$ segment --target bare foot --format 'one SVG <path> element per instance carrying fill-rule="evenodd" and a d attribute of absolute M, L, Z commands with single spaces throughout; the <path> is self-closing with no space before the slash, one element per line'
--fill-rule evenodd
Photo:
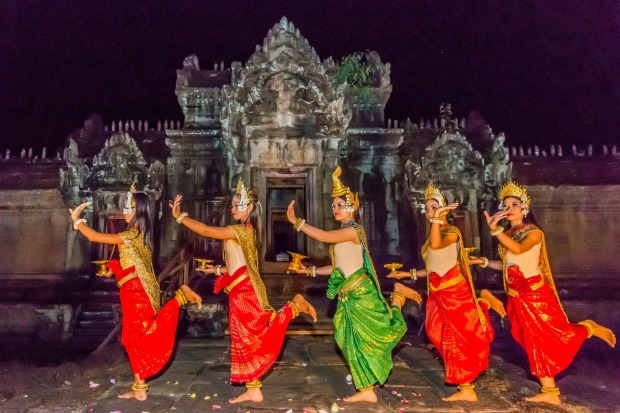
<path fill-rule="evenodd" d="M 599 338 L 607 343 L 610 347 L 615 347 L 616 343 L 616 337 L 612 330 L 603 326 L 602 326 L 595 322 L 591 320 L 584 320 L 591 324 L 594 330 L 593 335 Z"/>
<path fill-rule="evenodd" d="M 202 298 L 194 291 L 186 285 L 182 285 L 180 288 L 183 292 L 187 300 L 192 303 L 197 303 L 199 310 L 202 306 Z"/>
<path fill-rule="evenodd" d="M 561 402 L 560 397 L 554 394 L 544 393 L 540 393 L 532 397 L 525 398 L 526 402 L 527 401 L 539 403 L 548 403 L 554 405 L 561 405 Z"/>
<path fill-rule="evenodd" d="M 147 398 L 147 393 L 145 390 L 141 390 L 137 391 L 132 390 L 128 392 L 117 396 L 119 397 L 117 398 L 128 399 L 134 398 L 137 400 L 141 401 L 145 401 Z"/>
<path fill-rule="evenodd" d="M 352 396 L 343 398 L 343 401 L 348 402 L 365 402 L 376 403 L 378 399 L 376 394 L 373 387 L 373 389 L 363 391 L 359 391 Z"/>
<path fill-rule="evenodd" d="M 448 397 L 441 398 L 442 400 L 450 402 L 453 401 L 464 401 L 477 402 L 477 395 L 474 389 L 462 389 Z"/>
<path fill-rule="evenodd" d="M 394 284 L 394 291 L 399 293 L 403 295 L 405 298 L 410 299 L 414 301 L 419 304 L 422 302 L 422 298 L 418 292 L 397 282 L 397 283 Z"/>
<path fill-rule="evenodd" d="M 292 301 L 300 312 L 310 315 L 315 323 L 317 322 L 317 317 L 315 308 L 307 301 L 303 295 L 297 294 Z"/>
<path fill-rule="evenodd" d="M 506 315 L 506 311 L 502 302 L 498 299 L 487 289 L 483 289 L 480 293 L 480 297 L 488 302 L 489 302 L 490 308 L 497 312 L 503 319 Z"/>
<path fill-rule="evenodd" d="M 230 399 L 229 402 L 233 404 L 240 403 L 245 401 L 249 401 L 259 403 L 263 401 L 263 396 L 262 392 L 260 388 L 249 388 L 239 396 L 233 399 Z"/>

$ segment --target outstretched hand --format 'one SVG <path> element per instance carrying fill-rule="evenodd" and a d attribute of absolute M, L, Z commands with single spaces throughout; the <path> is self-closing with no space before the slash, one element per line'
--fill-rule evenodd
<path fill-rule="evenodd" d="M 180 215 L 181 211 L 181 207 L 182 195 L 176 195 L 174 202 L 169 202 L 169 206 L 172 210 L 172 214 L 175 219 Z"/>
<path fill-rule="evenodd" d="M 484 261 L 480 258 L 475 256 L 469 256 L 469 258 L 468 260 L 470 265 L 482 264 L 483 262 Z"/>
<path fill-rule="evenodd" d="M 292 200 L 287 209 L 287 218 L 291 224 L 295 224 L 297 219 L 294 209 L 295 200 Z"/>
<path fill-rule="evenodd" d="M 299 269 L 295 269 L 287 268 L 287 274 L 288 274 L 292 271 L 298 274 L 308 275 L 307 274 L 307 266 L 303 265 L 305 264 L 300 263 L 299 265 Z"/>
<path fill-rule="evenodd" d="M 411 278 L 411 274 L 409 272 L 405 272 L 401 271 L 400 272 L 392 273 L 390 272 L 387 276 L 387 278 L 396 279 L 400 279 Z"/>
<path fill-rule="evenodd" d="M 484 213 L 487 223 L 488 224 L 490 229 L 493 230 L 497 227 L 499 221 L 507 217 L 508 213 L 507 211 L 500 211 L 495 214 L 491 216 L 489 214 L 485 209 Z"/>
<path fill-rule="evenodd" d="M 201 272 L 207 275 L 216 273 L 215 266 L 211 265 L 206 265 L 206 268 L 196 268 L 196 271 Z M 223 274 L 227 273 L 227 271 L 226 267 L 220 266 L 220 275 Z"/>
<path fill-rule="evenodd" d="M 86 208 L 93 203 L 91 202 L 86 202 L 79 205 L 79 206 L 74 209 L 69 209 L 70 214 L 72 219 L 75 222 L 78 218 L 79 220 L 80 216 L 85 208 Z"/>

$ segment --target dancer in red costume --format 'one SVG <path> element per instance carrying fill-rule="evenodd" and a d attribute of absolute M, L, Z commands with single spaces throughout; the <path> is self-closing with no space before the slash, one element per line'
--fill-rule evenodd
<path fill-rule="evenodd" d="M 229 403 L 239 403 L 244 401 L 261 402 L 263 398 L 260 379 L 271 367 L 280 353 L 286 330 L 291 319 L 301 312 L 309 314 L 316 323 L 316 312 L 313 306 L 299 293 L 277 313 L 269 304 L 265 287 L 259 273 L 257 248 L 260 241 L 260 206 L 257 195 L 239 181 L 236 193 L 232 199 L 231 206 L 232 216 L 241 224 L 224 227 L 212 227 L 190 218 L 181 211 L 181 196 L 177 196 L 171 208 L 175 220 L 200 235 L 224 240 L 226 268 L 210 266 L 204 273 L 214 273 L 218 276 L 215 287 L 216 294 L 222 290 L 229 294 L 229 328 L 231 336 L 231 382 L 246 383 L 246 391 L 235 399 L 231 399 Z"/>
<path fill-rule="evenodd" d="M 559 390 L 555 385 L 555 376 L 569 366 L 585 339 L 595 335 L 614 348 L 616 343 L 616 338 L 613 332 L 591 320 L 582 321 L 576 324 L 570 323 L 560 303 L 549 265 L 543 232 L 534 222 L 530 209 L 530 199 L 525 188 L 513 182 L 508 182 L 500 192 L 499 197 L 502 202 L 502 211 L 490 216 L 485 210 L 485 215 L 492 235 L 497 237 L 499 243 L 499 254 L 503 261 L 489 261 L 485 258 L 479 259 L 472 257 L 471 263 L 487 264 L 491 268 L 503 271 L 504 284 L 508 297 L 508 317 L 511 323 L 513 337 L 527 351 L 531 373 L 539 378 L 542 387 L 540 393 L 525 400 L 560 405 Z M 498 223 L 504 219 L 508 220 L 510 227 L 506 232 Z"/>
<path fill-rule="evenodd" d="M 477 401 L 477 396 L 472 382 L 487 368 L 491 342 L 495 336 L 489 320 L 488 312 L 491 307 L 503 318 L 506 314 L 503 304 L 487 290 L 481 290 L 481 298 L 476 299 L 472 278 L 460 231 L 455 227 L 448 224 L 446 218 L 449 212 L 457 207 L 455 203 L 448 205 L 445 198 L 433 184 L 429 184 L 425 191 L 425 207 L 427 219 L 431 222 L 430 236 L 422 248 L 422 255 L 426 263 L 426 268 L 418 271 L 414 270 L 389 275 L 388 278 L 414 278 L 418 276 L 428 276 L 428 288 L 429 296 L 426 307 L 426 320 L 425 324 L 428 337 L 439 351 L 445 364 L 445 382 L 458 385 L 458 392 L 442 400 L 448 401 Z"/>
<path fill-rule="evenodd" d="M 119 245 L 120 260 L 113 260 L 108 264 L 109 272 L 96 275 L 109 277 L 115 275 L 119 287 L 122 312 L 122 342 L 126 349 L 134 376 L 134 383 L 131 391 L 117 397 L 124 398 L 134 398 L 141 401 L 146 400 L 148 388 L 147 379 L 160 371 L 168 361 L 173 350 L 177 325 L 179 308 L 189 301 L 194 302 L 201 306 L 202 299 L 185 284 L 176 292 L 176 297 L 161 307 L 159 286 L 153 269 L 151 253 L 152 249 L 152 236 L 149 201 L 146 193 L 136 192 L 128 192 L 123 216 L 128 225 L 128 229 L 118 234 L 109 234 L 99 233 L 86 225 L 86 220 L 79 218 L 84 209 L 92 203 L 87 202 L 70 211 L 76 229 L 92 242 Z"/>

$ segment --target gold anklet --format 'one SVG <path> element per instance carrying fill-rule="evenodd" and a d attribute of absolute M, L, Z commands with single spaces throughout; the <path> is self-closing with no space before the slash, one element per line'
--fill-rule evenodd
<path fill-rule="evenodd" d="M 357 390 L 361 392 L 366 391 L 374 390 L 374 385 L 369 385 L 371 386 L 361 387 L 363 388 L 358 388 Z"/>
<path fill-rule="evenodd" d="M 560 389 L 557 387 L 549 387 L 541 386 L 541 393 L 548 394 L 550 394 L 558 396 L 560 395 Z"/>
<path fill-rule="evenodd" d="M 587 338 L 591 338 L 592 337 L 594 332 L 594 328 L 590 322 L 588 321 L 583 321 L 576 323 L 583 326 L 586 327 L 588 333 Z"/>
<path fill-rule="evenodd" d="M 470 384 L 465 384 L 459 385 L 458 384 L 457 389 L 462 390 L 473 390 L 475 387 L 476 386 L 472 383 L 468 383 Z"/>
<path fill-rule="evenodd" d="M 406 300 L 405 296 L 401 293 L 394 291 L 394 292 L 390 294 L 390 298 L 392 301 L 393 303 L 394 299 L 395 298 L 396 298 L 401 301 L 401 307 L 405 304 Z"/>
<path fill-rule="evenodd" d="M 145 383 L 136 383 L 134 382 L 131 387 L 133 391 L 147 391 L 147 393 L 149 389 L 149 385 Z"/>
<path fill-rule="evenodd" d="M 188 303 L 187 297 L 186 297 L 184 292 L 180 289 L 178 289 L 175 294 L 175 297 L 179 303 L 180 306 L 182 306 Z"/>
<path fill-rule="evenodd" d="M 294 301 L 289 301 L 288 303 L 291 308 L 292 312 L 292 318 L 296 318 L 299 314 L 300 313 L 298 308 L 297 307 L 293 302 Z"/>
<path fill-rule="evenodd" d="M 478 298 L 477 301 L 480 306 L 481 303 L 485 303 L 488 310 L 489 309 L 491 308 L 489 301 L 483 298 Z"/>
<path fill-rule="evenodd" d="M 246 382 L 245 386 L 247 389 L 258 388 L 258 389 L 262 388 L 262 383 L 260 380 L 256 379 L 248 382 Z"/>

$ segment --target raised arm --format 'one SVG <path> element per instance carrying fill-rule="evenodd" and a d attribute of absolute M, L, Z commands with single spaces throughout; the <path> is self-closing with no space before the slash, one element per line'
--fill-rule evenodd
<path fill-rule="evenodd" d="M 458 238 L 456 234 L 449 234 L 443 237 L 441 235 L 441 229 L 442 217 L 446 215 L 452 210 L 458 207 L 458 203 L 454 203 L 445 207 L 439 208 L 435 210 L 433 220 L 431 220 L 430 243 L 430 247 L 434 249 L 439 249 L 444 248 L 458 241 Z"/>
<path fill-rule="evenodd" d="M 209 226 L 199 221 L 189 218 L 186 213 L 181 213 L 181 205 L 182 197 L 181 195 L 177 195 L 173 204 L 168 204 L 172 210 L 172 215 L 178 223 L 182 224 L 194 232 L 202 236 L 218 239 L 236 239 L 236 235 L 233 229 L 226 227 L 221 227 Z"/>
<path fill-rule="evenodd" d="M 323 230 L 310 225 L 308 223 L 304 223 L 300 230 L 310 237 L 322 242 L 329 243 L 339 243 L 348 241 L 352 241 L 356 244 L 360 244 L 360 241 L 356 231 L 351 227 L 336 230 L 328 231 Z M 287 217 L 291 224 L 295 224 L 297 220 L 294 209 L 295 200 L 290 202 L 287 211 Z"/>
<path fill-rule="evenodd" d="M 541 242 L 543 235 L 542 231 L 532 231 L 519 243 L 503 232 L 495 235 L 500 243 L 501 243 L 510 251 L 515 254 L 520 254 L 528 251 Z M 507 216 L 508 212 L 504 211 L 501 211 L 491 216 L 485 210 L 484 212 L 487 222 L 491 231 L 497 230 L 499 221 Z"/>
<path fill-rule="evenodd" d="M 92 202 L 86 202 L 73 209 L 69 209 L 73 222 L 74 228 L 83 234 L 89 241 L 106 244 L 122 244 L 124 243 L 119 234 L 111 234 L 101 233 L 91 228 L 86 225 L 86 220 L 80 217 L 80 216 L 85 208 L 92 204 Z"/>

